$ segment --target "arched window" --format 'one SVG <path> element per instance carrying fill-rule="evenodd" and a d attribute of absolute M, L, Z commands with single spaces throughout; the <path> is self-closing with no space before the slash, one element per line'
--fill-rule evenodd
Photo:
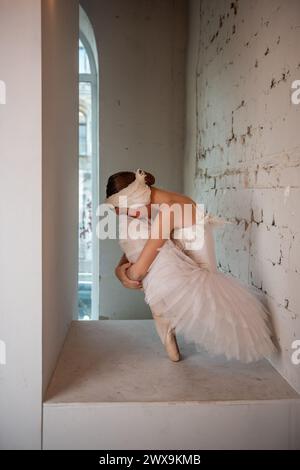
<path fill-rule="evenodd" d="M 96 235 L 96 209 L 99 203 L 99 187 L 98 140 L 98 85 L 97 58 L 89 39 L 93 38 L 93 44 L 95 48 L 95 42 L 92 27 L 84 11 L 80 8 L 79 68 L 79 221 L 78 225 L 79 231 L 78 301 L 79 319 L 99 319 L 99 244 Z"/>

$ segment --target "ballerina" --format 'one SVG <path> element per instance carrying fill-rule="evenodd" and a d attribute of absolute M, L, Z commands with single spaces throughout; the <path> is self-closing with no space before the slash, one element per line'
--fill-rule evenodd
<path fill-rule="evenodd" d="M 219 223 L 218 218 L 207 213 L 202 220 L 203 226 L 203 238 L 199 244 L 198 235 L 197 204 L 190 198 L 181 194 L 164 190 L 153 186 L 155 179 L 151 174 L 139 169 L 135 172 L 120 172 L 113 175 L 108 179 L 106 194 L 106 203 L 111 205 L 120 217 L 120 229 L 125 226 L 126 236 L 119 239 L 120 247 L 124 253 L 115 270 L 115 274 L 125 287 L 144 290 L 146 302 L 150 307 L 157 331 L 170 359 L 177 363 L 181 358 L 175 333 L 182 333 L 185 341 L 194 343 L 197 351 L 205 349 L 212 355 L 224 355 L 228 360 L 235 359 L 248 363 L 269 356 L 276 351 L 269 322 L 269 311 L 247 286 L 231 276 L 218 270 L 215 252 L 213 230 Z M 136 218 L 145 236 L 132 236 L 131 224 L 135 228 Z M 175 217 L 172 211 L 165 210 L 175 205 L 182 209 L 182 218 Z M 195 248 L 191 240 L 198 242 Z M 168 224 L 163 223 L 168 216 Z M 186 215 L 186 206 L 190 209 Z"/>

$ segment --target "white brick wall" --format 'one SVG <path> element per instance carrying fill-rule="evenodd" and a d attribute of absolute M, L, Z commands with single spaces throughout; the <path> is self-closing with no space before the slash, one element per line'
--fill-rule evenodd
<path fill-rule="evenodd" d="M 235 224 L 227 226 L 216 234 L 218 260 L 221 267 L 257 289 L 272 312 L 274 326 L 281 351 L 280 355 L 273 360 L 274 365 L 296 389 L 300 391 L 300 367 L 291 363 L 292 341 L 300 338 L 300 105 L 291 104 L 292 82 L 300 78 L 300 2 L 296 0 L 190 0 L 190 29 L 187 65 L 187 97 L 185 163 L 185 192 L 191 194 L 199 202 L 204 202 L 210 212 L 227 217 Z"/>

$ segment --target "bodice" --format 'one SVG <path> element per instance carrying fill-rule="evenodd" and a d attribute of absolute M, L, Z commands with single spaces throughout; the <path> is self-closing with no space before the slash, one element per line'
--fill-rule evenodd
<path fill-rule="evenodd" d="M 137 219 L 123 214 L 119 219 L 120 234 L 119 245 L 129 261 L 134 263 L 138 258 L 146 243 L 150 235 L 151 225 L 151 221 L 147 218 L 139 218 Z M 182 251 L 192 252 L 193 251 L 200 251 L 204 243 L 204 241 L 207 224 L 211 227 L 214 224 L 224 224 L 224 219 L 208 214 L 204 216 L 202 223 L 197 225 L 195 224 L 189 227 L 175 228 L 171 234 L 170 239 L 165 243 L 174 245 Z"/>
<path fill-rule="evenodd" d="M 150 230 L 151 226 L 149 220 L 142 218 L 136 219 L 132 217 L 123 215 L 122 217 L 119 217 L 119 231 L 120 229 L 119 245 L 129 261 L 134 263 L 138 258 L 142 250 L 148 239 L 150 234 Z M 139 225 L 139 229 L 134 230 L 138 223 Z"/>

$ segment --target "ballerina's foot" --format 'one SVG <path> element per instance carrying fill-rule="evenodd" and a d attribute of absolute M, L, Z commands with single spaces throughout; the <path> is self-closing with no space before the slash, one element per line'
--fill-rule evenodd
<path fill-rule="evenodd" d="M 174 332 L 171 331 L 167 333 L 165 341 L 165 348 L 169 358 L 173 361 L 176 362 L 180 361 L 181 357 L 177 342 L 176 336 Z"/>

